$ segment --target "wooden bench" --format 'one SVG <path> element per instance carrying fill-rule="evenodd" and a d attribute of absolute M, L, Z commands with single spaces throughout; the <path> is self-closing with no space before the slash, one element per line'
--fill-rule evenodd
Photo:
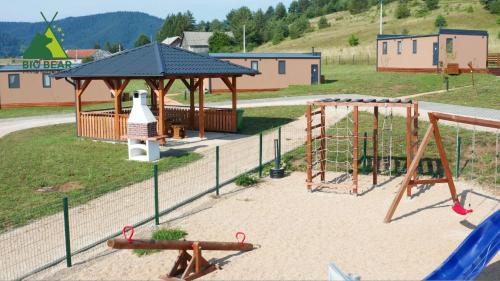
<path fill-rule="evenodd" d="M 457 63 L 448 63 L 446 69 L 446 74 L 453 75 L 459 75 L 460 73 L 459 64 Z"/>

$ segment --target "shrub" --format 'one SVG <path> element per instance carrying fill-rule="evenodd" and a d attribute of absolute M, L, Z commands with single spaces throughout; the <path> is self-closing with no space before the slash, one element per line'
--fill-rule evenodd
<path fill-rule="evenodd" d="M 301 37 L 303 34 L 311 29 L 309 21 L 306 17 L 300 17 L 291 24 L 289 30 L 289 34 L 291 38 L 291 39 L 295 39 Z"/>
<path fill-rule="evenodd" d="M 421 5 L 419 9 L 416 11 L 415 16 L 418 17 L 424 17 L 429 14 L 429 10 L 425 5 Z"/>
<path fill-rule="evenodd" d="M 425 0 L 426 7 L 430 10 L 434 10 L 438 8 L 439 4 L 439 0 Z"/>
<path fill-rule="evenodd" d="M 323 16 L 319 19 L 318 23 L 318 27 L 319 29 L 323 29 L 331 26 L 331 24 L 330 24 L 325 16 Z"/>
<path fill-rule="evenodd" d="M 468 14 L 469 13 L 473 13 L 474 11 L 473 7 L 471 6 L 470 5 L 467 9 Z"/>
<path fill-rule="evenodd" d="M 355 46 L 359 45 L 359 38 L 353 34 L 349 37 L 348 42 L 350 46 Z"/>
<path fill-rule="evenodd" d="M 407 4 L 405 0 L 399 2 L 397 7 L 396 9 L 396 13 L 395 15 L 397 19 L 400 19 L 409 17 L 411 14 Z"/>
<path fill-rule="evenodd" d="M 438 28 L 445 27 L 447 26 L 447 22 L 445 17 L 442 15 L 438 15 L 436 18 L 434 25 Z"/>
<path fill-rule="evenodd" d="M 242 186 L 246 187 L 256 185 L 259 181 L 259 179 L 257 177 L 250 174 L 245 174 L 238 176 L 235 181 L 235 184 L 238 186 Z"/>
<path fill-rule="evenodd" d="M 156 229 L 152 234 L 152 239 L 159 240 L 179 240 L 184 238 L 187 236 L 187 232 L 184 231 L 180 229 Z M 159 250 L 149 249 L 134 249 L 133 251 L 136 255 L 141 256 L 152 254 L 158 252 L 159 252 Z"/>

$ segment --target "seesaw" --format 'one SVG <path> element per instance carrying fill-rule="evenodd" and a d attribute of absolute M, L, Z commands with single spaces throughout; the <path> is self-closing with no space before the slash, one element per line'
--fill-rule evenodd
<path fill-rule="evenodd" d="M 250 251 L 255 249 L 254 245 L 249 243 L 244 243 L 245 238 L 245 234 L 241 232 L 236 233 L 236 238 L 243 236 L 242 242 L 222 242 L 200 241 L 172 240 L 132 239 L 133 232 L 133 228 L 129 227 L 124 227 L 123 232 L 126 239 L 111 239 L 107 241 L 107 245 L 114 249 L 145 249 L 168 250 L 179 250 L 179 254 L 172 268 L 169 273 L 159 277 L 164 280 L 192 280 L 198 278 L 216 270 L 216 265 L 208 262 L 202 255 L 202 251 Z M 131 234 L 128 238 L 125 234 L 126 230 L 130 230 Z M 192 250 L 192 255 L 186 251 Z"/>

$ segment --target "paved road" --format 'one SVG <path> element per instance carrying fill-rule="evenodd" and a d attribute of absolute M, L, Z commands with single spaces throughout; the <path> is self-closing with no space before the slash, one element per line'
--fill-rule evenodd
<path fill-rule="evenodd" d="M 58 124 L 75 122 L 74 114 L 71 113 L 69 114 L 48 115 L 42 116 L 22 117 L 18 118 L 14 118 L 0 119 L 0 138 L 12 132 L 32 128 Z"/>
<path fill-rule="evenodd" d="M 299 105 L 303 105 L 310 101 L 328 98 L 376 98 L 380 99 L 381 97 L 351 94 L 338 94 L 336 95 L 316 95 L 304 96 L 286 97 L 262 99 L 244 100 L 238 101 L 238 107 L 245 108 L 269 106 L 280 106 Z M 479 108 L 430 102 L 420 101 L 419 104 L 419 108 L 424 111 L 432 111 L 452 114 L 469 116 L 474 117 L 488 119 L 500 120 L 500 110 Z M 230 107 L 231 105 L 229 101 L 228 102 L 212 103 L 207 104 L 207 106 L 224 107 Z"/>

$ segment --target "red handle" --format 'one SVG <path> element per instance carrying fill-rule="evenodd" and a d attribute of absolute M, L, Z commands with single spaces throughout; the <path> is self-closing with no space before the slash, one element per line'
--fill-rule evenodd
<path fill-rule="evenodd" d="M 241 232 L 237 232 L 235 236 L 238 241 L 238 243 L 243 244 L 244 244 L 244 242 L 246 238 L 246 237 L 245 233 Z M 239 236 L 242 236 L 241 242 Z"/>
<path fill-rule="evenodd" d="M 134 234 L 134 228 L 131 226 L 125 226 L 122 231 L 124 238 L 130 243 L 132 243 L 132 238 Z M 127 230 L 130 230 L 130 236 L 126 236 L 128 235 L 126 234 Z"/>

